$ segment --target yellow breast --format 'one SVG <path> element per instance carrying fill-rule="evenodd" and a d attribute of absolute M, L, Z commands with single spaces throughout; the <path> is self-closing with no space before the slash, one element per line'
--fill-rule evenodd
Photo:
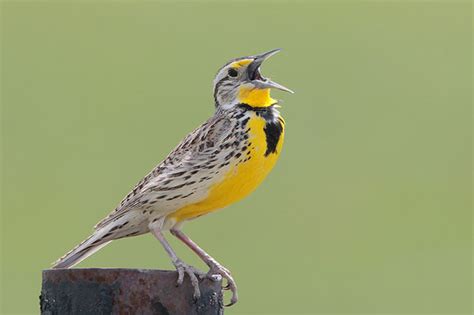
<path fill-rule="evenodd" d="M 250 152 L 244 162 L 238 163 L 236 159 L 231 165 L 229 171 L 224 175 L 222 180 L 210 188 L 209 194 L 203 201 L 193 204 L 184 207 L 169 216 L 178 222 L 180 221 L 193 218 L 225 207 L 243 198 L 257 188 L 274 166 L 279 156 L 283 144 L 284 132 L 282 132 L 277 144 L 275 153 L 265 155 L 267 148 L 267 142 L 264 128 L 266 123 L 264 119 L 254 114 L 248 122 L 250 145 L 248 149 Z"/>

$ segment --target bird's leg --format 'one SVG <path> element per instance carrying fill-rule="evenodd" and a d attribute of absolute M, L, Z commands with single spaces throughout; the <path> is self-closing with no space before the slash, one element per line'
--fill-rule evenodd
<path fill-rule="evenodd" d="M 178 258 L 176 254 L 162 233 L 161 230 L 155 227 L 151 229 L 152 234 L 158 239 L 164 248 L 171 259 L 173 264 L 177 268 L 178 276 L 177 285 L 181 285 L 183 282 L 185 272 L 189 277 L 194 290 L 193 296 L 196 300 L 200 298 L 199 282 L 195 274 L 202 278 L 206 276 L 206 274 L 194 267 L 187 264 Z"/>
<path fill-rule="evenodd" d="M 208 254 L 193 241 L 180 230 L 178 229 L 171 229 L 171 233 L 185 244 L 192 250 L 208 265 L 210 269 L 208 273 L 210 277 L 217 274 L 221 276 L 227 280 L 227 285 L 223 288 L 231 290 L 232 294 L 231 301 L 227 306 L 230 306 L 236 303 L 238 299 L 237 288 L 236 284 L 234 280 L 231 275 L 230 271 L 224 267 L 212 257 Z"/>

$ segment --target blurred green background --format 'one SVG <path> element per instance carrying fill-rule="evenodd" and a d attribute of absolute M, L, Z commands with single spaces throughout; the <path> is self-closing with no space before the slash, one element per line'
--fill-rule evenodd
<path fill-rule="evenodd" d="M 225 314 L 265 313 L 362 314 L 470 314 L 472 310 L 471 201 L 471 119 L 472 65 L 471 2 L 448 2 L 268 1 L 216 2 L 147 2 L 105 1 L 64 2 L 2 1 L 1 95 L 2 105 L 2 314 L 38 313 L 41 270 L 92 232 L 92 226 L 114 208 L 131 187 L 156 164 L 189 132 L 213 113 L 212 80 L 218 68 L 229 59 L 280 47 L 285 49 L 264 66 L 263 73 L 297 92 L 293 95 L 274 92 L 275 97 L 284 100 L 282 111 L 287 122 L 287 139 L 280 162 L 263 186 L 242 202 L 186 225 L 185 231 L 233 272 L 240 289 L 240 302 Z M 172 268 L 167 255 L 151 235 L 116 241 L 80 265 L 86 267 Z M 183 259 L 204 268 L 190 251 L 169 238 Z"/>

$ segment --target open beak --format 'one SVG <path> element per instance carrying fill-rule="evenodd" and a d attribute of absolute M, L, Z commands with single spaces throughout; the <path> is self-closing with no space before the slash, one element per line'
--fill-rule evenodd
<path fill-rule="evenodd" d="M 282 49 L 275 49 L 253 57 L 254 60 L 250 63 L 247 69 L 248 78 L 254 83 L 257 88 L 275 88 L 286 92 L 295 93 L 288 88 L 273 81 L 268 78 L 263 77 L 260 72 L 260 66 L 265 60 L 279 52 Z"/>

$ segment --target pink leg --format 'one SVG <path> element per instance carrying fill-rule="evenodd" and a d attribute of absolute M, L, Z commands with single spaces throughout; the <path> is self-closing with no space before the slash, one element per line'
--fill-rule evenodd
<path fill-rule="evenodd" d="M 152 233 L 160 242 L 171 259 L 178 272 L 178 276 L 177 285 L 181 285 L 183 282 L 185 272 L 189 276 L 192 285 L 194 289 L 194 298 L 198 299 L 200 296 L 199 282 L 196 276 L 197 273 L 200 277 L 204 277 L 205 274 L 197 269 L 185 263 L 180 259 L 179 259 L 174 251 L 160 230 L 154 227 L 151 231 Z"/>
<path fill-rule="evenodd" d="M 238 299 L 237 288 L 234 280 L 231 275 L 230 271 L 224 267 L 208 254 L 193 241 L 181 231 L 177 229 L 171 229 L 171 233 L 185 244 L 199 256 L 210 268 L 208 275 L 211 276 L 216 274 L 220 275 L 227 280 L 227 286 L 223 289 L 230 289 L 232 293 L 232 297 L 230 303 L 226 306 L 230 306 L 236 303 Z"/>

